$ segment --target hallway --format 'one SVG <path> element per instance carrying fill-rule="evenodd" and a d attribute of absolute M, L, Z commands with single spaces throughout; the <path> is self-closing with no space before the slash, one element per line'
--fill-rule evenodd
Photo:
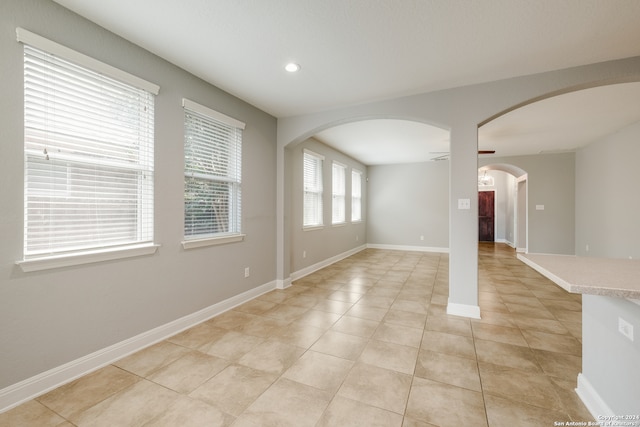
<path fill-rule="evenodd" d="M 514 250 L 503 244 L 483 243 L 479 245 L 479 295 L 482 320 L 474 320 L 446 315 L 448 256 L 444 254 L 368 249 L 299 280 L 286 290 L 276 290 L 0 415 L 0 427 L 11 426 L 315 426 L 553 426 L 555 422 L 593 420 L 573 390 L 581 367 L 581 297 L 567 293 L 516 259 Z"/>

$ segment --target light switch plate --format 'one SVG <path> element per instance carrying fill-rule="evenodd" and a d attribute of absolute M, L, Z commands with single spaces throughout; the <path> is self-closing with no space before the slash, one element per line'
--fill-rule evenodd
<path fill-rule="evenodd" d="M 458 209 L 461 210 L 469 210 L 470 208 L 470 199 L 458 199 Z"/>

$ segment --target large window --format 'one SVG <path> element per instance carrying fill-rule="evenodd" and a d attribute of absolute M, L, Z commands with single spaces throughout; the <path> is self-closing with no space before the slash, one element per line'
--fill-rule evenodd
<path fill-rule="evenodd" d="M 332 167 L 332 224 L 340 224 L 345 222 L 345 193 L 346 185 L 345 180 L 346 170 L 346 166 L 334 161 Z"/>
<path fill-rule="evenodd" d="M 241 122 L 191 101 L 183 100 L 185 120 L 184 159 L 185 164 L 184 221 L 184 231 L 185 239 L 202 239 L 236 235 L 241 234 L 241 195 L 242 131 L 246 125 Z"/>
<path fill-rule="evenodd" d="M 358 222 L 362 220 L 362 172 L 354 169 L 351 175 L 352 180 L 351 181 L 352 186 L 351 195 L 351 203 L 352 207 L 351 212 L 351 222 Z"/>
<path fill-rule="evenodd" d="M 154 125 L 154 97 L 159 87 L 19 28 L 18 40 L 24 43 L 24 156 L 25 160 L 24 187 L 24 262 L 56 255 L 77 255 L 153 243 Z"/>
<path fill-rule="evenodd" d="M 304 193 L 303 222 L 303 227 L 314 227 L 323 225 L 323 187 L 322 183 L 323 177 L 322 173 L 323 161 L 323 157 L 305 149 L 303 156 Z"/>

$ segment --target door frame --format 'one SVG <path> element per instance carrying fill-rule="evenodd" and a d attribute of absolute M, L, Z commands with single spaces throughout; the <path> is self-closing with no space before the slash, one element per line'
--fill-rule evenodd
<path fill-rule="evenodd" d="M 514 233 L 514 244 L 516 248 L 516 252 L 528 253 L 529 232 L 528 217 L 529 203 L 528 174 L 525 173 L 521 176 L 516 178 L 515 191 Z M 521 200 L 524 206 L 521 212 L 520 206 Z M 520 235 L 520 230 L 523 230 L 524 237 Z M 523 191 L 520 190 L 522 184 Z"/>

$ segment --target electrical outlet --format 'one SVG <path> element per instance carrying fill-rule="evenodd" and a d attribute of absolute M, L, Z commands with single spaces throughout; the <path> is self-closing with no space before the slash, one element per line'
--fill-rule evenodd
<path fill-rule="evenodd" d="M 303 259 L 306 258 L 306 251 L 303 251 L 303 255 L 302 253 Z"/>
<path fill-rule="evenodd" d="M 624 318 L 619 317 L 618 325 L 618 329 L 620 333 L 631 341 L 634 341 L 634 329 L 632 324 L 623 319 Z"/>
<path fill-rule="evenodd" d="M 420 238 L 421 241 L 424 241 L 424 235 L 421 235 Z"/>
<path fill-rule="evenodd" d="M 248 267 L 246 267 L 244 271 L 244 277 L 246 278 L 250 276 L 250 268 Z"/>

